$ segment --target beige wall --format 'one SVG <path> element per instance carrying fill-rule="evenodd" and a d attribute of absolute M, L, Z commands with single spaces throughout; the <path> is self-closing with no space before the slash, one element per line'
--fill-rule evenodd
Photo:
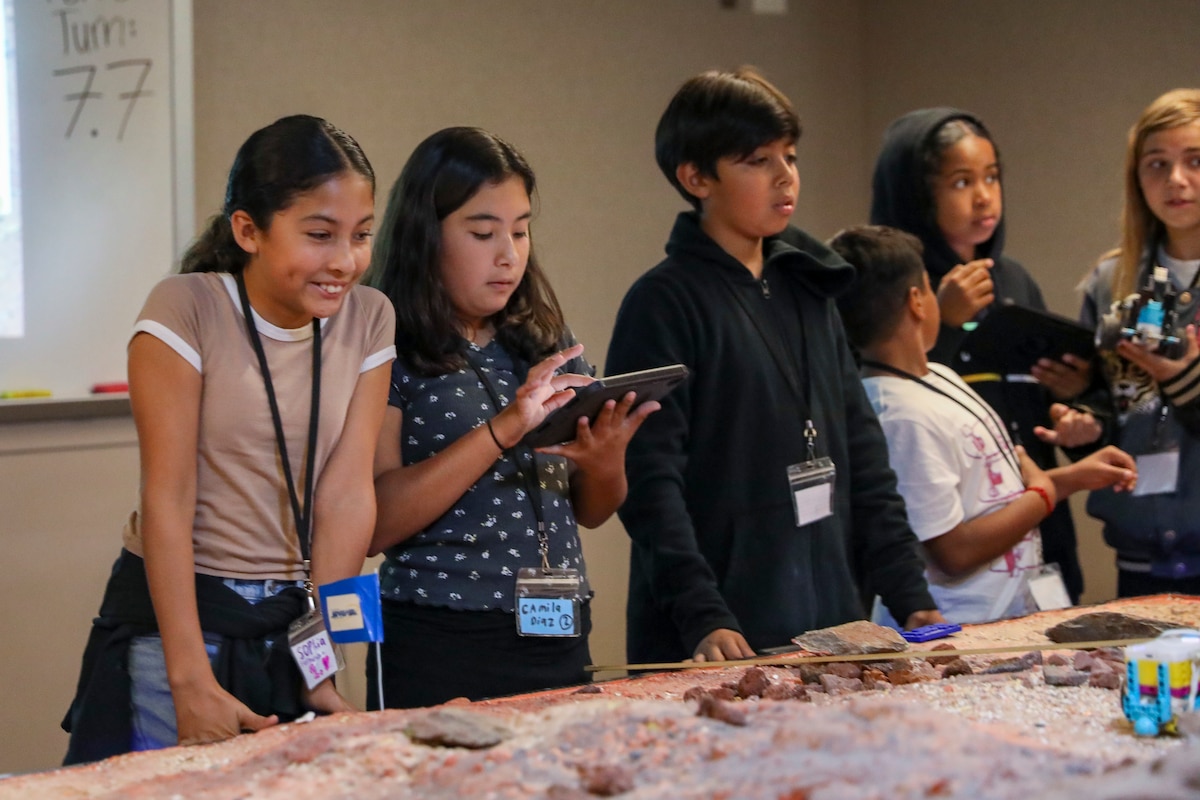
<path fill-rule="evenodd" d="M 527 154 L 540 178 L 541 206 L 535 229 L 537 245 L 575 330 L 601 364 L 616 306 L 632 279 L 659 259 L 678 200 L 652 163 L 652 130 L 662 108 L 679 82 L 701 69 L 754 63 L 793 98 L 806 125 L 799 156 L 803 186 L 796 221 L 821 237 L 864 218 L 874 151 L 886 121 L 915 106 L 957 104 L 979 113 L 994 130 L 1006 160 L 1010 253 L 1027 263 L 1057 311 L 1074 313 L 1073 283 L 1096 254 L 1114 241 L 1121 137 L 1139 109 L 1161 90 L 1195 81 L 1195 51 L 1181 34 L 1200 24 L 1200 6 L 1188 0 L 1140 4 L 1115 0 L 1060 0 L 1054 3 L 909 0 L 791 1 L 789 15 L 778 17 L 718 8 L 717 0 L 439 0 L 270 0 L 195 0 L 196 198 L 201 218 L 217 210 L 233 152 L 250 131 L 286 113 L 305 112 L 324 115 L 359 138 L 378 171 L 380 207 L 406 156 L 422 137 L 447 124 L 480 124 L 510 139 Z M 136 453 L 128 420 L 0 427 L 1 595 L 9 654 L 0 670 L 0 772 L 52 767 L 61 757 L 66 739 L 56 726 L 71 695 L 81 648 L 136 487 Z M 599 664 L 622 660 L 627 543 L 618 523 L 585 534 L 585 547 L 597 593 L 592 655 Z M 1093 600 L 1112 594 L 1102 575 L 1111 558 L 1092 531 L 1086 547 Z"/>

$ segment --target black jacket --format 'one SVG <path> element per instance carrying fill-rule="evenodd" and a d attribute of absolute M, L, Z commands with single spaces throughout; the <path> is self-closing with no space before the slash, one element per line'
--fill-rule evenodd
<path fill-rule="evenodd" d="M 947 242 L 935 222 L 934 204 L 922 155 L 925 144 L 945 122 L 964 118 L 986 131 L 981 121 L 967 112 L 951 108 L 932 108 L 913 111 L 899 118 L 889 126 L 875 168 L 872 188 L 871 223 L 899 228 L 916 236 L 923 242 L 925 265 L 935 292 L 945 274 L 963 261 Z M 1003 381 L 970 381 L 972 386 L 1001 416 L 1014 440 L 1025 447 L 1031 458 L 1044 470 L 1057 466 L 1054 448 L 1038 439 L 1032 431 L 1036 425 L 1051 427 L 1048 410 L 1054 400 L 1044 388 L 1028 379 L 1011 381 L 1005 376 Z M 1039 310 L 1047 309 L 1039 287 L 1020 263 L 1003 255 L 1005 224 L 1002 214 L 992 237 L 976 248 L 976 258 L 991 258 L 995 298 L 992 305 L 1014 304 Z M 1082 576 L 1078 561 L 1075 532 L 1068 504 L 1062 502 L 1040 526 L 1045 562 L 1059 564 L 1071 599 L 1077 601 L 1082 588 Z M 943 325 L 929 359 L 949 365 L 961 373 L 969 374 L 971 370 L 955 358 L 965 331 Z"/>
<path fill-rule="evenodd" d="M 123 549 L 113 568 L 84 653 L 76 695 L 61 725 L 71 735 L 64 765 L 94 761 L 130 751 L 132 729 L 131 689 L 127 655 L 132 638 L 157 632 L 158 628 L 151 602 L 143 560 Z M 286 631 L 290 622 L 304 613 L 305 595 L 302 589 L 292 588 L 252 605 L 216 577 L 196 574 L 196 594 L 201 629 L 227 637 L 212 668 L 219 684 L 259 715 L 279 714 L 281 721 L 291 721 L 304 712 L 299 701 L 301 676 L 288 653 Z"/>
<path fill-rule="evenodd" d="M 680 362 L 692 370 L 688 380 L 665 398 L 662 410 L 648 417 L 626 452 L 630 493 L 619 514 L 632 540 L 627 623 L 628 657 L 635 662 L 688 658 L 702 637 L 721 627 L 741 631 L 754 649 L 782 645 L 803 631 L 863 618 L 859 579 L 867 580 L 901 621 L 915 610 L 934 608 L 888 458 L 882 431 L 864 393 L 831 297 L 852 280 L 853 269 L 821 244 L 796 229 L 764 242 L 764 277 L 760 282 L 702 231 L 695 213 L 680 214 L 667 246 L 668 258 L 636 281 L 621 305 L 608 355 L 607 375 Z M 833 516 L 801 528 L 796 526 L 786 467 L 806 459 L 804 403 L 785 376 L 785 368 L 807 383 L 818 456 L 831 456 L 837 468 Z M 775 358 L 764 336 L 777 341 Z"/>

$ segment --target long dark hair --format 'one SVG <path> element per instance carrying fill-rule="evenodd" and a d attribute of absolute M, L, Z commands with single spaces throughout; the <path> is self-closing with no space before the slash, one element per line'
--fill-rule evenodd
<path fill-rule="evenodd" d="M 275 213 L 288 207 L 298 195 L 318 187 L 330 178 L 352 171 L 368 179 L 374 192 L 374 172 L 362 149 L 352 137 L 323 119 L 305 115 L 295 115 L 283 118 L 253 133 L 238 150 L 229 174 L 223 209 L 211 219 L 205 229 L 188 248 L 181 261 L 180 272 L 241 272 L 248 260 L 248 254 L 235 242 L 230 222 L 231 215 L 238 210 L 246 212 L 260 229 L 267 230 Z"/>
<path fill-rule="evenodd" d="M 401 357 L 418 373 L 437 376 L 466 367 L 465 345 L 457 315 L 442 280 L 442 221 L 472 198 L 483 187 L 519 177 L 532 201 L 536 187 L 533 171 L 520 153 L 511 144 L 480 128 L 451 127 L 429 136 L 416 147 L 392 188 L 375 240 L 372 263 L 364 282 L 383 291 L 393 303 L 397 318 L 396 340 Z M 556 296 L 538 263 L 531 243 L 525 274 L 504 308 L 491 318 L 499 342 L 512 354 L 531 363 L 556 350 L 565 333 L 565 324 Z"/>

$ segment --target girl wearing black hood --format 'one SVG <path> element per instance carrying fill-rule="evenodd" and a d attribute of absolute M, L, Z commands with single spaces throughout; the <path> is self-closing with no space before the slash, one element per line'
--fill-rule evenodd
<path fill-rule="evenodd" d="M 1004 232 L 1001 169 L 997 148 L 982 121 L 966 112 L 948 107 L 916 110 L 896 119 L 887 129 L 873 177 L 870 222 L 898 228 L 917 236 L 923 244 L 925 265 L 937 295 L 942 321 L 936 345 L 929 353 L 930 360 L 952 365 L 967 324 L 982 317 L 992 305 L 1015 304 L 1039 310 L 1046 308 L 1039 286 L 1019 263 L 1002 255 Z M 1035 427 L 1048 439 L 1064 446 L 1088 443 L 1099 435 L 1099 426 L 1091 416 L 1063 405 L 1090 386 L 1090 363 L 1067 353 L 1060 362 L 1045 358 L 1030 366 L 1030 376 L 994 375 L 967 376 L 968 383 L 1003 417 L 1015 442 L 1022 444 L 1040 468 L 1049 469 L 1056 465 L 1053 445 L 1038 438 Z M 1071 601 L 1078 602 L 1083 583 L 1077 555 L 1075 531 L 1068 506 L 1061 504 L 1041 525 L 1044 563 L 1058 563 Z"/>

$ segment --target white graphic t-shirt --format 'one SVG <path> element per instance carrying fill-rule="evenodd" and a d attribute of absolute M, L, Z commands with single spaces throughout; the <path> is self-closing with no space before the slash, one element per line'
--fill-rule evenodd
<path fill-rule="evenodd" d="M 946 533 L 959 524 L 998 510 L 1022 494 L 1024 487 L 1014 449 L 995 412 L 947 366 L 931 363 L 929 373 L 921 379 L 926 385 L 898 376 L 870 377 L 863 380 L 868 397 L 878 415 L 887 439 L 891 465 L 897 475 L 899 491 L 906 503 L 910 525 L 923 543 Z M 1042 564 L 1039 530 L 1034 527 L 1010 552 L 970 574 L 954 579 L 927 561 L 926 577 L 937 606 L 949 622 L 974 623 L 1024 614 L 1034 610 L 1027 589 L 1028 580 Z M 874 616 L 876 622 L 899 627 L 877 601 Z"/>

